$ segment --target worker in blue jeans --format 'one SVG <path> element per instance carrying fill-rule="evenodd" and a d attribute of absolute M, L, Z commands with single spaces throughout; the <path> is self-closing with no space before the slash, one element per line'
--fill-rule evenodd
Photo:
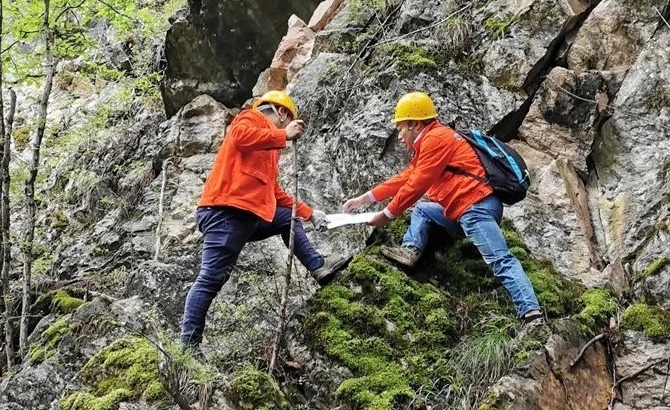
<path fill-rule="evenodd" d="M 398 130 L 398 137 L 413 155 L 409 165 L 402 171 L 359 196 L 346 201 L 343 206 L 343 212 L 350 212 L 362 206 L 392 198 L 384 209 L 373 216 L 369 224 L 381 229 L 425 195 L 431 202 L 418 203 L 411 214 L 411 222 L 400 247 L 381 246 L 382 255 L 405 266 L 412 266 L 417 262 L 426 246 L 430 230 L 435 225 L 450 233 L 471 239 L 495 275 L 509 293 L 519 317 L 529 323 L 537 323 L 544 319 L 531 283 L 518 260 L 510 253 L 499 225 L 502 217 L 502 203 L 494 196 L 492 187 L 484 182 L 485 171 L 475 151 L 457 132 L 440 122 L 432 99 L 424 92 L 412 92 L 401 97 L 396 106 L 393 122 Z M 467 172 L 463 175 L 445 171 L 446 164 Z"/>
<path fill-rule="evenodd" d="M 384 249 L 384 254 L 391 259 L 408 266 L 412 266 L 417 262 L 427 245 L 430 232 L 434 227 L 438 227 L 454 237 L 461 237 L 465 236 L 470 239 L 480 252 L 484 260 L 491 268 L 495 275 L 501 282 L 510 295 L 517 312 L 528 321 L 541 317 L 540 308 L 532 286 L 520 263 L 516 257 L 510 253 L 504 237 L 499 225 L 501 221 L 503 208 L 502 203 L 495 196 L 491 195 L 473 205 L 463 213 L 458 222 L 447 219 L 444 215 L 444 208 L 437 202 L 419 202 L 412 211 L 410 225 L 403 238 L 400 250 L 391 248 Z"/>
<path fill-rule="evenodd" d="M 265 94 L 255 102 L 253 108 L 239 113 L 227 129 L 226 134 L 204 186 L 197 208 L 197 224 L 204 237 L 201 269 L 186 298 L 181 333 L 182 348 L 196 350 L 202 339 L 207 311 L 217 294 L 228 280 L 239 255 L 247 242 L 260 240 L 279 234 L 288 247 L 294 201 L 278 184 L 280 151 L 286 147 L 287 141 L 295 141 L 304 133 L 305 123 L 297 118 L 297 109 L 292 99 L 285 92 L 274 90 Z M 294 253 L 302 264 L 309 270 L 312 277 L 322 286 L 332 280 L 336 272 L 344 266 L 349 258 L 338 254 L 324 257 L 313 248 L 304 231 L 301 221 L 296 219 L 294 226 Z M 296 216 L 302 220 L 308 220 L 318 229 L 327 223 L 325 213 L 312 207 L 301 201 L 296 201 Z"/>

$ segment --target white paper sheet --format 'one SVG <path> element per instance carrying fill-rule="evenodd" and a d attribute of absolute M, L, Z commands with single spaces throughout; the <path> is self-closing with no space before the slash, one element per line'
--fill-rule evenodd
<path fill-rule="evenodd" d="M 367 223 L 371 221 L 376 212 L 368 212 L 366 213 L 348 213 L 330 214 L 326 216 L 327 222 L 327 228 L 332 229 L 341 226 L 351 224 L 356 224 Z"/>

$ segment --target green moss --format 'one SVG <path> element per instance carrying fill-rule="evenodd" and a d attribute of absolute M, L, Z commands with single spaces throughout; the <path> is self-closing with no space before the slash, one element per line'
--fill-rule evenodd
<path fill-rule="evenodd" d="M 489 391 L 482 399 L 478 404 L 476 410 L 507 410 L 502 404 L 502 400 L 500 396 L 497 392 L 493 391 Z"/>
<path fill-rule="evenodd" d="M 592 333 L 599 330 L 598 328 L 606 325 L 609 317 L 616 313 L 617 305 L 616 299 L 612 295 L 609 289 L 601 288 L 603 289 L 590 289 L 584 292 L 580 297 L 581 302 L 585 305 L 584 309 L 574 317 L 581 323 L 583 333 Z"/>
<path fill-rule="evenodd" d="M 242 408 L 247 409 L 274 409 L 281 410 L 290 408 L 289 404 L 276 383 L 265 373 L 260 371 L 253 366 L 249 365 L 234 374 L 232 380 L 226 389 L 226 398 L 232 401 Z"/>
<path fill-rule="evenodd" d="M 81 370 L 81 378 L 87 387 L 87 391 L 75 392 L 59 402 L 59 410 L 109 410 L 116 409 L 120 401 L 143 399 L 148 402 L 162 401 L 167 397 L 158 376 L 158 354 L 151 344 L 144 338 L 132 337 L 125 337 L 116 341 L 91 358 Z"/>
<path fill-rule="evenodd" d="M 347 20 L 348 20 L 355 24 L 363 24 L 370 14 L 381 12 L 386 6 L 386 0 L 351 0 L 347 2 Z"/>
<path fill-rule="evenodd" d="M 652 263 L 640 274 L 636 280 L 641 280 L 652 276 L 657 274 L 663 269 L 670 263 L 670 259 L 667 255 L 663 255 L 657 259 Z"/>
<path fill-rule="evenodd" d="M 446 56 L 437 51 L 412 43 L 385 43 L 376 48 L 375 55 L 378 64 L 385 68 L 389 62 L 396 64 L 397 69 L 400 75 L 404 77 L 415 72 L 433 72 L 444 64 Z"/>
<path fill-rule="evenodd" d="M 622 328 L 628 330 L 642 331 L 648 337 L 655 342 L 661 342 L 667 339 L 670 332 L 670 313 L 656 306 L 652 306 L 642 303 L 638 303 L 628 307 L 622 316 L 621 325 Z"/>
<path fill-rule="evenodd" d="M 52 296 L 52 306 L 60 311 L 61 313 L 66 314 L 73 312 L 83 304 L 86 303 L 81 299 L 75 298 L 70 296 L 65 290 L 59 290 Z"/>
<path fill-rule="evenodd" d="M 456 339 L 458 325 L 451 315 L 447 298 L 432 285 L 418 283 L 396 269 L 370 256 L 358 255 L 349 266 L 349 270 L 342 275 L 341 282 L 363 287 L 363 292 L 354 292 L 341 284 L 333 284 L 319 291 L 310 302 L 310 313 L 305 323 L 305 334 L 312 335 L 312 344 L 353 371 L 354 377 L 343 382 L 337 391 L 339 399 L 358 409 L 378 410 L 395 408 L 399 405 L 412 399 L 418 387 L 430 384 L 434 374 L 442 370 L 448 350 L 444 348 Z"/>
<path fill-rule="evenodd" d="M 75 325 L 68 324 L 65 320 L 61 318 L 52 323 L 48 328 L 41 333 L 40 338 L 40 342 L 31 344 L 29 347 L 29 356 L 32 363 L 39 363 L 51 357 L 55 354 L 59 342 L 67 333 L 75 329 Z"/>
<path fill-rule="evenodd" d="M 59 410 L 75 410 L 79 409 L 96 410 L 112 410 L 117 409 L 120 403 L 127 400 L 132 399 L 132 392 L 124 389 L 117 389 L 102 397 L 97 397 L 89 393 L 79 392 L 70 395 L 59 403 Z"/>
<path fill-rule="evenodd" d="M 514 339 L 518 320 L 509 296 L 483 260 L 477 248 L 467 239 L 455 241 L 451 238 L 431 237 L 430 246 L 418 266 L 409 270 L 411 277 L 394 267 L 379 255 L 377 247 L 390 237 L 387 230 L 375 238 L 375 245 L 362 251 L 339 276 L 337 282 L 319 290 L 309 302 L 309 311 L 303 330 L 309 344 L 352 372 L 352 377 L 338 386 L 337 395 L 343 407 L 380 410 L 408 407 L 410 402 L 417 408 L 426 405 L 423 398 L 441 392 L 454 398 L 452 403 L 475 403 L 488 387 L 511 369 L 514 364 L 526 360 L 530 351 L 540 348 L 550 334 L 550 329 L 543 333 L 527 335 L 520 344 Z M 528 273 L 536 288 L 540 301 L 552 316 L 563 316 L 584 311 L 583 316 L 595 321 L 610 308 L 589 295 L 580 300 L 583 289 L 558 275 L 548 263 L 534 260 L 517 232 L 507 222 L 503 231 L 509 245 Z M 406 224 L 394 229 L 396 235 L 405 234 Z M 432 284 L 437 279 L 442 291 Z M 426 277 L 431 283 L 418 282 Z M 493 402 L 489 409 L 497 409 Z"/>
<path fill-rule="evenodd" d="M 406 232 L 409 226 L 410 222 L 411 213 L 409 211 L 405 211 L 401 216 L 394 219 L 386 226 L 386 230 L 391 234 L 392 238 L 392 243 L 397 244 L 402 244 L 402 239 Z"/>
<path fill-rule="evenodd" d="M 29 125 L 24 125 L 15 129 L 14 129 L 12 134 L 14 141 L 15 146 L 18 151 L 23 151 L 27 146 L 30 140 L 30 136 L 31 126 Z"/>

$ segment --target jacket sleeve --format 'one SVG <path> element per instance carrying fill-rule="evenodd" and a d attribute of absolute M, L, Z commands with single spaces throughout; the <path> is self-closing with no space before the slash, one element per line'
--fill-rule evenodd
<path fill-rule="evenodd" d="M 235 146 L 241 151 L 268 150 L 282 149 L 286 147 L 286 131 L 282 129 L 265 127 L 260 121 L 250 114 L 241 114 L 233 122 L 230 126 L 227 138 L 232 138 Z"/>
<path fill-rule="evenodd" d="M 277 202 L 277 206 L 285 207 L 289 207 L 289 208 L 293 206 L 293 198 L 290 196 L 276 183 L 275 186 L 275 197 Z M 313 208 L 301 201 L 298 201 L 297 210 L 297 216 L 303 219 L 307 220 L 311 218 L 313 212 Z"/>
<path fill-rule="evenodd" d="M 370 191 L 375 201 L 382 201 L 395 195 L 401 187 L 405 184 L 409 177 L 412 173 L 414 167 L 411 165 L 399 174 L 390 178 L 384 182 L 378 185 Z"/>
<path fill-rule="evenodd" d="M 393 216 L 398 216 L 422 197 L 432 185 L 438 181 L 442 176 L 452 154 L 452 150 L 448 149 L 440 138 L 429 136 L 424 136 L 425 140 L 422 145 L 420 153 L 416 159 L 414 167 L 403 185 L 402 185 L 386 208 Z"/>

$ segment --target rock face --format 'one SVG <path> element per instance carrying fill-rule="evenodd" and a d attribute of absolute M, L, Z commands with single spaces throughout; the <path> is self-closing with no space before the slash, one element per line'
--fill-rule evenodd
<path fill-rule="evenodd" d="M 462 394 L 471 407 L 529 410 L 600 410 L 613 403 L 616 410 L 660 409 L 670 407 L 670 395 L 662 395 L 669 347 L 670 319 L 655 322 L 653 341 L 640 329 L 621 331 L 616 312 L 641 299 L 661 312 L 670 308 L 670 138 L 670 28 L 659 22 L 657 11 L 667 14 L 667 0 L 569 0 L 479 1 L 467 3 L 432 0 L 369 2 L 327 0 L 309 17 L 317 2 L 219 2 L 192 0 L 188 12 L 177 17 L 167 36 L 163 96 L 169 119 L 139 113 L 128 127 L 113 129 L 115 138 L 83 143 L 65 156 L 63 167 L 48 175 L 44 195 L 61 187 L 63 203 L 45 200 L 40 219 L 44 245 L 58 244 L 50 260 L 49 275 L 70 282 L 91 301 L 74 312 L 35 312 L 41 319 L 30 340 L 48 346 L 43 332 L 60 319 L 74 325 L 53 341 L 52 356 L 40 363 L 28 361 L 0 384 L 0 410 L 55 409 L 62 392 L 91 390 L 77 375 L 86 360 L 125 334 L 155 329 L 175 340 L 188 288 L 198 273 L 201 236 L 197 229 L 194 212 L 201 189 L 231 119 L 250 95 L 285 88 L 295 100 L 308 130 L 297 143 L 299 198 L 328 213 L 339 212 L 344 199 L 360 194 L 404 168 L 411 156 L 397 141 L 390 119 L 397 99 L 406 92 L 422 89 L 433 97 L 442 121 L 454 121 L 457 127 L 502 130 L 529 165 L 532 183 L 527 199 L 504 210 L 517 232 L 507 239 L 523 261 L 546 305 L 559 304 L 541 338 L 532 334 L 515 346 L 501 373 L 475 386 L 482 394 L 422 390 L 405 380 L 375 373 L 381 362 L 404 376 L 420 374 L 406 369 L 444 363 L 417 350 L 411 357 L 396 357 L 395 345 L 422 347 L 425 337 L 447 337 L 454 353 L 483 335 L 468 333 L 502 319 L 502 341 L 520 333 L 505 293 L 479 259 L 453 267 L 452 251 L 472 256 L 467 245 L 441 240 L 420 270 L 402 272 L 380 261 L 375 246 L 398 240 L 406 227 L 401 223 L 382 231 L 360 224 L 317 233 L 305 222 L 308 235 L 322 254 L 363 254 L 369 264 L 348 269 L 344 279 L 320 291 L 302 267 L 297 265 L 288 300 L 288 324 L 279 355 L 286 389 L 297 396 L 290 398 L 314 410 L 367 408 L 371 396 L 385 410 L 414 402 L 446 409 L 453 394 Z M 241 363 L 268 363 L 288 252 L 280 237 L 246 245 L 229 280 L 211 307 L 203 350 L 226 376 Z M 70 82 L 62 88 L 50 116 L 65 127 L 82 117 L 69 113 L 95 97 L 87 83 Z M 293 182 L 290 146 L 282 157 L 280 183 L 290 192 Z M 583 288 L 608 289 L 621 300 L 591 302 Z M 562 301 L 565 282 L 543 283 L 553 270 L 581 291 Z M 401 316 L 422 305 L 431 309 L 411 317 L 419 323 L 409 331 L 399 326 Z M 571 365 L 589 338 L 601 332 L 606 336 L 587 349 L 579 363 Z M 420 276 L 434 267 L 444 275 L 428 284 Z M 121 409 L 154 408 L 140 401 L 119 403 Z M 589 315 L 602 316 L 585 326 L 580 311 L 585 308 Z M 661 360 L 659 367 L 611 385 Z M 110 318 L 116 325 L 108 328 L 99 318 Z M 361 337 L 347 341 L 355 326 Z M 373 204 L 366 211 L 380 210 L 384 204 Z M 216 400 L 227 403 L 220 388 Z M 101 176 L 91 183 L 89 173 Z"/>
<path fill-rule="evenodd" d="M 250 2 L 237 0 L 227 1 L 194 0 L 189 2 L 188 12 L 179 14 L 166 35 L 165 54 L 167 64 L 163 86 L 163 98 L 167 114 L 171 116 L 192 99 L 201 94 L 208 94 L 228 106 L 238 106 L 251 97 L 251 92 L 259 73 L 268 66 L 280 40 L 286 31 L 286 23 L 292 14 L 308 18 L 320 2 L 315 0 L 279 2 L 268 0 Z"/>

